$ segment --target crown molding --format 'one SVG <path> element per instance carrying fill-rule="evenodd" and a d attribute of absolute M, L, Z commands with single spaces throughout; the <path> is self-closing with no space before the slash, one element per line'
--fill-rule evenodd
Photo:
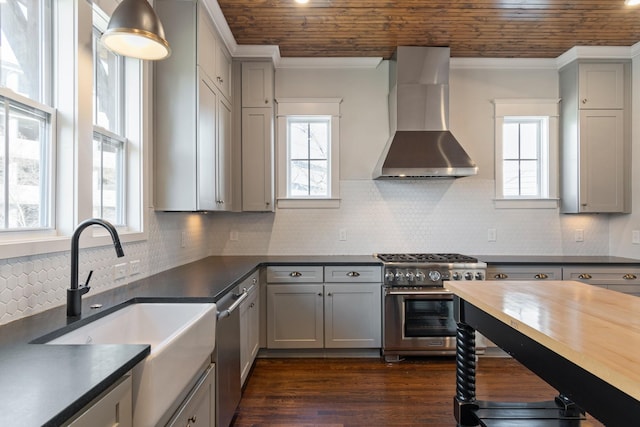
<path fill-rule="evenodd" d="M 545 58 L 464 58 L 454 57 L 450 59 L 450 69 L 527 69 L 557 69 L 555 59 Z"/>
<path fill-rule="evenodd" d="M 374 69 L 378 67 L 382 61 L 382 57 L 326 57 L 302 58 L 286 57 L 280 59 L 279 63 L 274 66 L 283 70 L 284 68 L 293 69 Z"/>
<path fill-rule="evenodd" d="M 558 70 L 576 60 L 583 59 L 597 59 L 601 60 L 612 59 L 632 59 L 632 47 L 628 46 L 575 46 L 556 58 L 556 63 Z"/>

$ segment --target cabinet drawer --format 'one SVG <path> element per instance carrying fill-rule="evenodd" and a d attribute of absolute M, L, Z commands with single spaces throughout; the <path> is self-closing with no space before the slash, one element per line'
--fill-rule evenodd
<path fill-rule="evenodd" d="M 333 282 L 350 283 L 357 282 L 378 283 L 382 283 L 382 268 L 379 266 L 360 266 L 346 265 L 344 266 L 328 266 L 324 267 L 324 272 L 325 282 Z"/>
<path fill-rule="evenodd" d="M 489 280 L 562 280 L 562 267 L 546 266 L 542 265 L 540 266 L 516 266 L 510 267 L 492 266 L 487 269 L 486 279 Z"/>
<path fill-rule="evenodd" d="M 640 268 L 636 267 L 599 267 L 586 266 L 582 267 L 567 267 L 563 268 L 563 280 L 573 280 L 594 285 L 609 285 L 621 286 L 640 285 Z M 614 289 L 610 286 L 607 286 L 611 289 Z"/>
<path fill-rule="evenodd" d="M 323 283 L 323 266 L 272 266 L 267 268 L 267 283 Z"/>

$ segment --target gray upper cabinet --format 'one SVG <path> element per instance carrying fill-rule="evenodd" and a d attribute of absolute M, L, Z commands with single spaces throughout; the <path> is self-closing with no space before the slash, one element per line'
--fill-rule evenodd
<path fill-rule="evenodd" d="M 242 62 L 242 69 L 242 211 L 274 211 L 274 102 L 273 98 L 274 88 L 274 70 L 271 62 Z"/>
<path fill-rule="evenodd" d="M 594 63 L 575 62 L 563 68 L 560 72 L 560 86 L 562 102 L 561 125 L 561 210 L 565 213 L 630 213 L 630 101 L 630 64 L 626 62 L 616 62 Z"/>
<path fill-rule="evenodd" d="M 155 9 L 163 23 L 166 35 L 171 44 L 172 52 L 170 57 L 155 64 L 155 88 L 154 97 L 155 119 L 154 159 L 155 185 L 155 209 L 163 211 L 224 211 L 232 209 L 231 188 L 231 106 L 230 90 L 231 61 L 222 42 L 218 39 L 208 13 L 201 2 L 188 0 L 179 1 L 156 0 Z"/>

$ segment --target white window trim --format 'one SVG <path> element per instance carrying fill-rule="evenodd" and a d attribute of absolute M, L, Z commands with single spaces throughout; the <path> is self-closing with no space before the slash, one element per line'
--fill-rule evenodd
<path fill-rule="evenodd" d="M 277 170 L 277 208 L 339 208 L 340 204 L 339 185 L 339 172 L 340 105 L 343 98 L 280 98 L 276 100 L 277 104 L 277 160 L 276 164 Z M 287 196 L 287 116 L 312 116 L 331 116 L 330 176 L 330 198 L 296 198 Z"/>
<path fill-rule="evenodd" d="M 557 209 L 559 204 L 558 190 L 559 185 L 559 99 L 493 99 L 495 110 L 495 190 L 496 196 L 494 200 L 495 208 L 508 209 Z M 503 131 L 504 117 L 510 116 L 543 116 L 549 118 L 548 153 L 548 196 L 543 198 L 514 198 L 504 197 L 502 185 L 503 177 L 502 161 L 503 153 Z"/>

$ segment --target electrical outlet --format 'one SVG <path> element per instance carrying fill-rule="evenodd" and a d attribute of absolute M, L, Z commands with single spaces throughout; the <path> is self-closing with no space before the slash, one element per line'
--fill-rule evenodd
<path fill-rule="evenodd" d="M 127 276 L 128 267 L 128 263 L 120 263 L 114 265 L 114 279 L 116 280 L 124 278 Z"/>
<path fill-rule="evenodd" d="M 230 233 L 230 241 L 238 241 L 239 239 L 239 232 L 236 230 L 231 230 Z"/>
<path fill-rule="evenodd" d="M 574 233 L 575 241 L 576 242 L 583 242 L 584 240 L 584 230 L 582 229 L 575 229 Z"/>
<path fill-rule="evenodd" d="M 129 262 L 129 272 L 130 276 L 140 274 L 140 260 L 133 260 Z"/>
<path fill-rule="evenodd" d="M 342 241 L 346 241 L 347 239 L 347 230 L 346 228 L 343 228 L 339 229 L 339 240 Z"/>
<path fill-rule="evenodd" d="M 632 233 L 632 244 L 640 244 L 640 230 L 633 230 Z"/>
<path fill-rule="evenodd" d="M 489 228 L 488 230 L 487 237 L 489 242 L 493 242 L 497 241 L 497 232 L 495 228 Z"/>
<path fill-rule="evenodd" d="M 186 231 L 182 231 L 181 234 L 181 248 L 185 248 L 186 246 L 187 235 Z"/>

